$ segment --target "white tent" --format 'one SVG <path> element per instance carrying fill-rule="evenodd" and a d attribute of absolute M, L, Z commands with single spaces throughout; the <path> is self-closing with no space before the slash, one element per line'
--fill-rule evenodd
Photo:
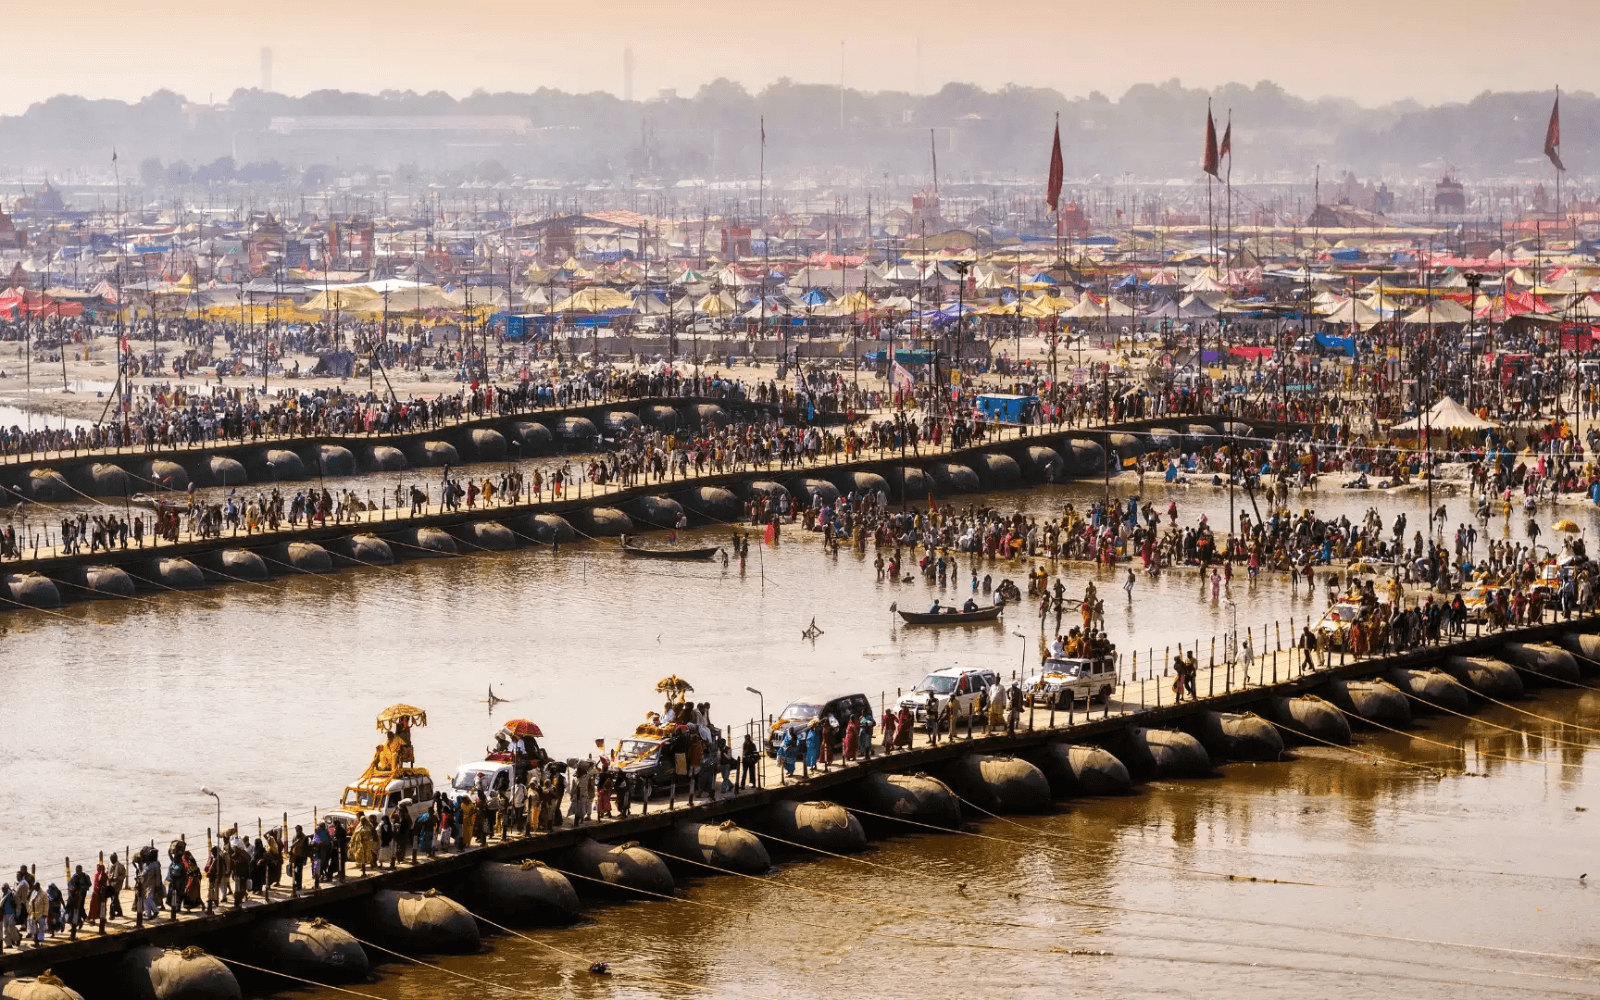
<path fill-rule="evenodd" d="M 1418 308 L 1403 318 L 1402 322 L 1409 325 L 1433 325 L 1431 326 L 1465 324 L 1470 321 L 1470 314 L 1466 308 L 1452 300 L 1440 300 L 1433 303 L 1431 308 L 1426 304 Z"/>
<path fill-rule="evenodd" d="M 1183 290 L 1190 293 L 1203 292 L 1224 292 L 1228 290 L 1227 286 L 1218 280 L 1209 269 L 1196 277 L 1184 286 Z"/>
<path fill-rule="evenodd" d="M 1461 431 L 1484 430 L 1498 426 L 1494 422 L 1478 417 L 1452 398 L 1446 396 L 1429 409 L 1425 415 L 1395 425 L 1393 430 L 1420 430 L 1425 428 L 1431 431 Z"/>
<path fill-rule="evenodd" d="M 1153 306 L 1143 314 L 1147 317 L 1153 319 L 1166 319 L 1171 320 L 1180 318 L 1180 307 L 1178 301 L 1171 299 L 1165 299 L 1158 304 Z"/>
<path fill-rule="evenodd" d="M 1345 299 L 1336 308 L 1324 312 L 1324 322 L 1343 325 L 1354 323 L 1364 329 L 1370 327 L 1379 321 L 1379 315 L 1369 306 L 1359 300 Z"/>
<path fill-rule="evenodd" d="M 1105 302 L 1097 302 L 1089 295 L 1085 294 L 1077 304 L 1059 315 L 1069 318 L 1091 320 L 1112 317 L 1130 317 L 1135 314 L 1134 310 L 1114 297 Z"/>

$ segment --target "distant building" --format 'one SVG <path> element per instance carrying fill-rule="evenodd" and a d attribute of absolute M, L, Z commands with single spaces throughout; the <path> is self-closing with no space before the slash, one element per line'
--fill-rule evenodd
<path fill-rule="evenodd" d="M 750 227 L 729 226 L 721 228 L 721 250 L 723 254 L 738 257 L 747 257 L 751 255 L 752 233 Z"/>
<path fill-rule="evenodd" d="M 348 216 L 343 220 L 331 220 L 328 227 L 328 244 L 329 254 L 335 262 L 357 269 L 366 269 L 372 266 L 376 249 L 374 224 L 370 216 Z"/>
<path fill-rule="evenodd" d="M 9 215 L 0 210 L 0 249 L 20 249 L 27 245 L 26 231 L 17 229 L 13 221 Z"/>
<path fill-rule="evenodd" d="M 1361 211 L 1346 203 L 1337 205 L 1318 205 L 1303 224 L 1305 228 L 1320 229 L 1372 229 L 1381 227 L 1383 223 L 1373 214 Z"/>
<path fill-rule="evenodd" d="M 1395 196 L 1385 183 L 1381 183 L 1374 195 L 1374 209 L 1379 215 L 1384 215 L 1393 211 L 1395 203 Z"/>
<path fill-rule="evenodd" d="M 1434 211 L 1439 214 L 1461 215 L 1466 213 L 1466 198 L 1463 185 L 1450 173 L 1446 173 L 1436 186 L 1434 201 Z"/>
<path fill-rule="evenodd" d="M 924 232 L 940 232 L 946 225 L 941 213 L 940 197 L 937 191 L 931 188 L 925 188 L 912 196 L 912 208 L 907 228 L 910 233 L 917 234 Z"/>
<path fill-rule="evenodd" d="M 1066 203 L 1060 210 L 1060 224 L 1062 234 L 1066 236 L 1089 236 L 1089 219 L 1075 200 Z"/>
<path fill-rule="evenodd" d="M 49 215 L 59 214 L 67 208 L 61 196 L 46 179 L 34 195 L 18 198 L 15 210 L 32 214 Z"/>

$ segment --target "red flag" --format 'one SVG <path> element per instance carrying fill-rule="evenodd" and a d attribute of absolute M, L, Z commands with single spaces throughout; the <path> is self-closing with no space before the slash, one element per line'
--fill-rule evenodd
<path fill-rule="evenodd" d="M 1543 151 L 1558 171 L 1565 171 L 1564 165 L 1560 157 L 1559 148 L 1561 144 L 1559 114 L 1559 95 L 1557 93 L 1547 128 Z"/>
<path fill-rule="evenodd" d="M 1060 193 L 1062 188 L 1064 173 L 1064 167 L 1059 130 L 1059 121 L 1057 121 L 1052 146 L 1047 187 L 1046 202 L 1051 212 L 1057 211 Z"/>
<path fill-rule="evenodd" d="M 1219 157 L 1217 136 L 1211 111 L 1208 105 L 1205 135 L 1205 145 L 1202 164 L 1203 171 L 1215 177 L 1218 175 L 1219 163 Z"/>
<path fill-rule="evenodd" d="M 761 116 L 760 121 L 760 140 L 763 146 L 765 142 L 764 116 Z"/>
<path fill-rule="evenodd" d="M 1231 156 L 1231 117 L 1230 117 L 1217 152 L 1218 161 L 1223 157 L 1227 157 Z"/>

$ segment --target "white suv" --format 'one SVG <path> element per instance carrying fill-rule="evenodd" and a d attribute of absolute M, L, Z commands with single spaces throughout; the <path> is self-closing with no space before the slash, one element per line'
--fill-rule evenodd
<path fill-rule="evenodd" d="M 982 707 L 981 700 L 988 687 L 999 682 L 999 674 L 992 670 L 971 668 L 947 667 L 930 672 L 911 692 L 901 697 L 899 705 L 912 710 L 917 724 L 927 729 L 930 725 L 927 713 L 928 696 L 932 694 L 941 717 L 946 716 L 953 702 L 958 717 L 966 717 L 969 713 L 976 714 Z"/>

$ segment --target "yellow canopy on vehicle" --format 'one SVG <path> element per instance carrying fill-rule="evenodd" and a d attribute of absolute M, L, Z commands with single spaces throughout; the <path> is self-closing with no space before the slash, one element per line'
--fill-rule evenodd
<path fill-rule="evenodd" d="M 414 726 L 427 726 L 426 711 L 409 705 L 401 703 L 386 708 L 378 714 L 376 729 L 383 730 L 388 728 L 387 724 L 407 720 Z"/>

